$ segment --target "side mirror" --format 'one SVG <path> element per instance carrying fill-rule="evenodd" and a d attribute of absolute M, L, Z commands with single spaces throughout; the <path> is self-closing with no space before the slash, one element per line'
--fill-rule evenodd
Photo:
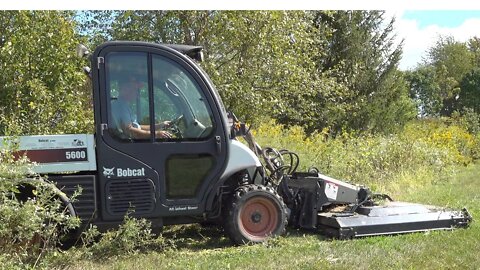
<path fill-rule="evenodd" d="M 90 67 L 87 66 L 83 68 L 84 73 L 89 77 L 91 78 L 91 71 Z"/>
<path fill-rule="evenodd" d="M 186 52 L 185 53 L 186 55 L 195 60 L 199 62 L 203 62 L 204 60 L 204 55 L 202 50 L 203 48 L 199 46 L 195 47 L 193 47 L 193 48 Z"/>
<path fill-rule="evenodd" d="M 203 51 L 199 51 L 194 57 L 194 59 L 200 62 L 203 62 L 204 60 L 204 56 Z"/>
<path fill-rule="evenodd" d="M 77 56 L 82 58 L 87 56 L 91 53 L 90 52 L 87 47 L 82 44 L 78 44 L 76 48 L 76 50 Z"/>

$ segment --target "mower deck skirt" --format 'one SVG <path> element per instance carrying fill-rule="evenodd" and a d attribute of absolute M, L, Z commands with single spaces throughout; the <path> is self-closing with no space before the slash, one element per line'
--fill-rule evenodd
<path fill-rule="evenodd" d="M 460 227 L 467 227 L 472 218 L 466 209 L 459 211 L 454 211 L 436 208 L 436 207 L 424 205 L 399 202 L 390 202 L 381 206 L 360 207 L 354 212 L 328 212 L 318 213 L 317 227 L 325 232 L 327 235 L 341 239 L 346 239 L 355 237 L 416 232 L 436 230 L 447 230 Z"/>

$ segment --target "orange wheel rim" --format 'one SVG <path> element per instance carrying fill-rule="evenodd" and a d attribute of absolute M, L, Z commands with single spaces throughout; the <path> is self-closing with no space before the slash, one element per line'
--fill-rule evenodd
<path fill-rule="evenodd" d="M 278 224 L 278 213 L 277 209 L 272 201 L 262 197 L 254 197 L 247 201 L 241 210 L 239 215 L 240 223 L 240 229 L 242 233 L 252 240 L 260 240 L 273 233 Z"/>

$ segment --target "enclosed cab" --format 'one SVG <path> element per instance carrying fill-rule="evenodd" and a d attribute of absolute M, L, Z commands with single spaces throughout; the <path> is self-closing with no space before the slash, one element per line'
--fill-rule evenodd
<path fill-rule="evenodd" d="M 91 63 L 90 74 L 93 86 L 95 129 L 95 135 L 88 134 L 29 136 L 20 137 L 20 150 L 38 165 L 34 169 L 55 182 L 61 191 L 70 196 L 81 185 L 82 191 L 73 203 L 75 214 L 81 218 L 84 224 L 96 224 L 101 229 L 108 229 L 121 222 L 126 214 L 149 219 L 154 227 L 160 227 L 164 224 L 171 224 L 197 222 L 220 216 L 222 195 L 231 191 L 238 181 L 262 181 L 258 172 L 261 165 L 254 153 L 233 137 L 224 106 L 208 76 L 195 62 L 202 59 L 201 46 L 165 45 L 137 42 L 108 42 L 98 47 L 90 57 Z M 142 131 L 140 136 L 131 130 L 133 125 Z M 227 180 L 229 187 L 224 186 Z"/>

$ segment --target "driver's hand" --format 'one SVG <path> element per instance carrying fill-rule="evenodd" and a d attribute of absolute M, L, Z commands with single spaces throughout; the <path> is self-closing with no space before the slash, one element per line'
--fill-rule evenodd
<path fill-rule="evenodd" d="M 156 137 L 161 138 L 172 138 L 172 134 L 170 134 L 170 133 L 166 131 L 160 130 L 161 131 L 156 131 L 155 133 Z"/>
<path fill-rule="evenodd" d="M 170 127 L 171 123 L 171 121 L 166 121 L 162 122 L 158 124 L 155 125 L 155 128 L 156 130 L 163 129 Z"/>
<path fill-rule="evenodd" d="M 173 123 L 170 121 L 165 121 L 162 123 L 164 127 L 165 128 L 171 127 L 169 126 Z"/>

